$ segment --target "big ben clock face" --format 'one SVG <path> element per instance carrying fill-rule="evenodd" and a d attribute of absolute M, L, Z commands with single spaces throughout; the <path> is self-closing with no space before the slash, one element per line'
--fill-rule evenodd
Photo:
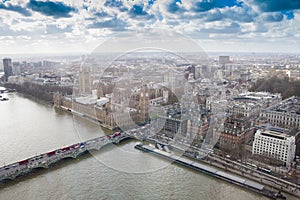
<path fill-rule="evenodd" d="M 143 97 L 143 93 L 141 93 L 141 97 Z"/>

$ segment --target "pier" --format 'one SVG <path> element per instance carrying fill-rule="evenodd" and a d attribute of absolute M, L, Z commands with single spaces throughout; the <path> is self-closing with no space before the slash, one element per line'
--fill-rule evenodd
<path fill-rule="evenodd" d="M 276 192 L 267 188 L 263 185 L 259 183 L 250 180 L 246 178 L 231 174 L 228 173 L 214 167 L 208 166 L 195 161 L 185 157 L 181 157 L 177 155 L 161 150 L 151 146 L 145 145 L 140 145 L 140 144 L 135 146 L 135 148 L 145 152 L 153 154 L 165 159 L 172 161 L 176 163 L 201 172 L 225 181 L 245 188 L 263 195 L 269 198 L 274 199 L 285 199 L 285 198 L 280 192 Z"/>

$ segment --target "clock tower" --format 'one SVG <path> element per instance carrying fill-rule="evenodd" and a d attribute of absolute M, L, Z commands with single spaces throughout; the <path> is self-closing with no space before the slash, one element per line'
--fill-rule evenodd
<path fill-rule="evenodd" d="M 139 108 L 140 120 L 138 120 L 142 123 L 145 123 L 149 121 L 149 93 L 148 89 L 146 85 L 144 85 L 141 90 L 139 102 Z"/>

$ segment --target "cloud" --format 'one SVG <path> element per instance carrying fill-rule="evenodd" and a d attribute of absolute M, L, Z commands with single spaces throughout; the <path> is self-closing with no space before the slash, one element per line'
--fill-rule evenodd
<path fill-rule="evenodd" d="M 105 12 L 95 12 L 93 15 L 96 17 L 105 17 L 110 16 Z"/>
<path fill-rule="evenodd" d="M 30 1 L 27 5 L 27 7 L 34 11 L 35 11 L 47 16 L 52 16 L 56 18 L 71 17 L 70 13 L 72 12 L 76 12 L 76 9 L 61 2 L 43 1 L 30 0 Z"/>
<path fill-rule="evenodd" d="M 224 15 L 227 16 L 225 17 L 234 21 L 242 22 L 246 23 L 253 22 L 255 19 L 259 14 L 251 9 L 252 8 L 244 7 L 233 7 L 231 8 L 223 9 L 224 11 Z"/>
<path fill-rule="evenodd" d="M 104 38 L 118 32 L 125 31 L 153 29 L 170 29 L 198 39 L 209 40 L 218 43 L 225 41 L 237 42 L 238 46 L 242 46 L 245 41 L 254 41 L 259 42 L 268 41 L 271 37 L 273 42 L 277 40 L 298 42 L 300 38 L 300 10 L 299 8 L 300 0 L 246 0 L 145 0 L 57 0 L 11 0 L 0 4 L 0 42 L 7 44 L 1 47 L 1 50 L 8 48 L 13 50 L 18 48 L 10 48 L 6 39 L 10 37 L 12 42 L 14 39 L 19 42 L 23 38 L 27 38 L 28 42 L 27 50 L 34 43 L 38 45 L 38 40 L 44 41 L 46 45 L 51 44 L 59 46 L 66 40 L 76 44 L 79 40 L 84 43 L 88 41 L 94 46 L 98 38 Z M 13 47 L 21 46 L 22 42 Z M 87 48 L 84 44 L 82 48 Z M 299 49 L 298 46 L 293 49 Z"/>
<path fill-rule="evenodd" d="M 235 0 L 201 0 L 202 1 L 197 1 L 192 3 L 192 7 L 191 7 L 194 12 L 203 12 L 208 11 L 215 8 L 233 7 L 234 6 L 241 6 L 241 3 L 240 3 Z"/>
<path fill-rule="evenodd" d="M 186 10 L 184 9 L 180 6 L 182 4 L 181 0 L 174 0 L 170 2 L 167 6 L 168 13 L 169 12 L 173 13 L 178 12 L 183 12 Z"/>
<path fill-rule="evenodd" d="M 102 18 L 111 17 L 109 14 L 103 11 L 99 11 L 95 12 L 91 15 L 93 16 L 87 17 L 85 17 L 85 20 L 91 21 L 95 21 L 99 18 Z"/>
<path fill-rule="evenodd" d="M 226 20 L 230 20 L 235 22 L 239 22 L 248 23 L 253 22 L 258 15 L 257 13 L 252 11 L 251 9 L 240 7 L 228 7 L 226 8 L 216 8 L 211 10 L 204 13 L 197 14 L 196 16 L 197 16 L 200 18 L 204 18 L 205 20 L 205 22 L 210 22 Z"/>
<path fill-rule="evenodd" d="M 126 8 L 121 0 L 106 0 L 104 4 L 104 6 L 113 8 L 117 8 L 119 11 L 124 12 L 129 10 Z"/>
<path fill-rule="evenodd" d="M 288 10 L 295 10 L 300 9 L 300 1 L 298 0 L 253 0 L 254 2 L 262 11 L 267 12 L 272 12 Z"/>
<path fill-rule="evenodd" d="M 91 29 L 95 29 L 108 28 L 115 31 L 121 31 L 126 29 L 126 23 L 116 18 L 112 18 L 114 19 L 110 19 L 105 21 L 97 21 L 92 23 L 87 26 L 87 28 Z"/>
<path fill-rule="evenodd" d="M 284 18 L 283 14 L 279 13 L 267 13 L 263 15 L 263 20 L 267 22 L 279 22 L 283 20 Z"/>
<path fill-rule="evenodd" d="M 223 19 L 224 17 L 225 19 L 224 15 L 219 11 L 221 10 L 213 10 L 213 12 L 211 12 L 207 13 L 206 17 L 206 21 L 208 22 L 219 21 Z"/>
<path fill-rule="evenodd" d="M 70 32 L 73 30 L 71 26 L 69 25 L 65 27 L 60 27 L 55 24 L 47 24 L 46 27 L 46 34 L 57 34 L 61 33 Z"/>
<path fill-rule="evenodd" d="M 203 33 L 211 33 L 228 34 L 239 34 L 241 31 L 240 25 L 237 23 L 231 23 L 231 24 L 223 26 L 216 27 L 212 28 L 202 28 L 200 31 Z"/>
<path fill-rule="evenodd" d="M 5 10 L 16 12 L 22 14 L 24 16 L 31 16 L 31 12 L 27 9 L 18 5 L 13 5 L 9 2 L 5 3 L 4 1 L 4 3 L 0 3 L 0 9 Z"/>
<path fill-rule="evenodd" d="M 139 15 L 137 16 L 147 15 L 148 13 L 144 11 L 143 6 L 139 5 L 133 5 L 129 12 L 132 16 L 134 16 Z"/>
<path fill-rule="evenodd" d="M 143 5 L 139 5 L 135 4 L 136 5 L 133 5 L 129 12 L 130 17 L 134 19 L 137 18 L 143 18 L 148 20 L 155 17 L 154 16 L 154 15 L 149 14 L 144 8 Z"/>
<path fill-rule="evenodd" d="M 0 36 L 15 36 L 26 35 L 30 34 L 30 32 L 23 30 L 13 30 L 9 28 L 11 27 L 5 26 L 0 26 Z"/>

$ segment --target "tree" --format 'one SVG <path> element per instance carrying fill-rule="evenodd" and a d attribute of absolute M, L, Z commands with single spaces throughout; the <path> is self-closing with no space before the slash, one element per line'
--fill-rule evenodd
<path fill-rule="evenodd" d="M 250 89 L 250 91 L 256 92 L 261 91 L 266 91 L 272 93 L 281 93 L 281 94 L 283 98 L 284 99 L 288 98 L 292 96 L 300 96 L 300 81 L 289 80 L 287 77 L 282 78 L 276 77 L 278 76 L 273 76 L 272 78 L 266 79 L 267 78 L 257 80 L 257 81 Z"/>

